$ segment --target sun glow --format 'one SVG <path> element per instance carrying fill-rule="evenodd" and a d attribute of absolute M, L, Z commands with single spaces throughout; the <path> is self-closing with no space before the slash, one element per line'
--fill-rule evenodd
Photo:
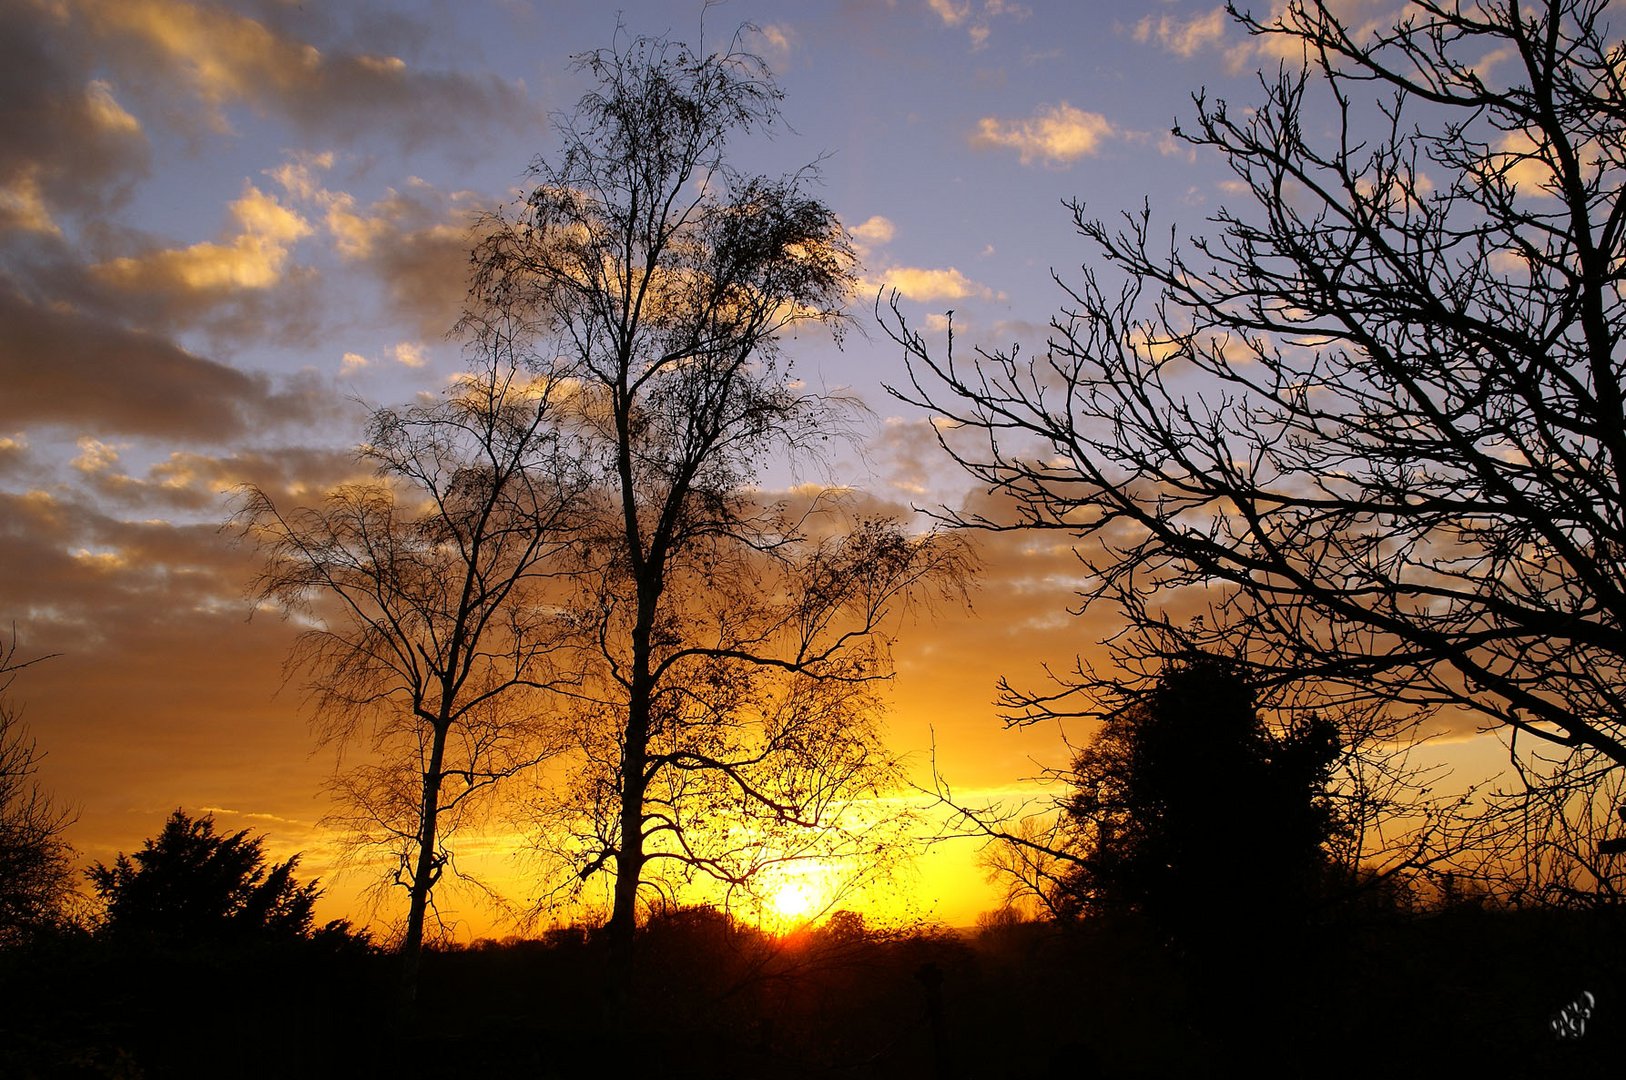
<path fill-rule="evenodd" d="M 815 889 L 805 881 L 788 882 L 775 890 L 769 901 L 772 911 L 782 919 L 789 921 L 803 921 L 816 914 L 821 904 L 821 897 L 817 895 Z"/>
<path fill-rule="evenodd" d="M 763 883 L 755 920 L 763 929 L 780 934 L 791 932 L 817 920 L 828 913 L 835 891 L 827 869 L 820 867 L 809 866 L 778 872 L 771 881 Z"/>

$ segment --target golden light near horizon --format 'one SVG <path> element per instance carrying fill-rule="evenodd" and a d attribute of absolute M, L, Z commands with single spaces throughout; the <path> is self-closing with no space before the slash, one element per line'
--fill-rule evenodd
<path fill-rule="evenodd" d="M 769 901 L 772 910 L 781 920 L 796 921 L 805 921 L 819 912 L 823 900 L 822 891 L 815 888 L 813 884 L 804 878 L 783 883 L 775 888 Z"/>
<path fill-rule="evenodd" d="M 837 907 L 848 891 L 842 887 L 842 871 L 821 861 L 809 860 L 772 868 L 765 873 L 754 890 L 753 903 L 736 913 L 748 922 L 767 932 L 782 936 L 793 933 L 819 921 Z"/>

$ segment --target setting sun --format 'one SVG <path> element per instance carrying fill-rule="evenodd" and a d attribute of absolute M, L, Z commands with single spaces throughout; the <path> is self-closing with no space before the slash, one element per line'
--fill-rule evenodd
<path fill-rule="evenodd" d="M 789 921 L 803 921 L 816 914 L 822 899 L 810 883 L 803 881 L 793 881 L 780 886 L 773 893 L 769 901 L 772 911 L 782 919 Z"/>
<path fill-rule="evenodd" d="M 786 934 L 819 920 L 836 906 L 836 897 L 842 891 L 828 866 L 807 864 L 779 868 L 761 886 L 753 921 L 765 930 L 779 934 Z"/>

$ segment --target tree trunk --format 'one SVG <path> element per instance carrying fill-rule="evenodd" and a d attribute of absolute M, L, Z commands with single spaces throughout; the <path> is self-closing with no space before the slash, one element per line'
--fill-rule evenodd
<path fill-rule="evenodd" d="M 632 950 L 636 929 L 638 892 L 645 860 L 643 830 L 644 774 L 646 766 L 649 702 L 647 693 L 635 694 L 630 706 L 624 753 L 620 816 L 620 838 L 611 917 L 606 927 L 610 954 L 609 961 L 608 1009 L 611 1023 L 619 1025 L 626 1020 L 625 1007 L 630 995 L 633 967 Z"/>
<path fill-rule="evenodd" d="M 438 724 L 434 728 L 429 762 L 423 775 L 423 793 L 416 865 L 411 883 L 409 912 L 405 935 L 400 950 L 402 965 L 402 1000 L 408 1005 L 415 1000 L 422 951 L 423 931 L 429 893 L 439 876 L 439 866 L 435 856 L 438 820 L 439 796 L 442 780 L 442 769 L 448 725 Z"/>

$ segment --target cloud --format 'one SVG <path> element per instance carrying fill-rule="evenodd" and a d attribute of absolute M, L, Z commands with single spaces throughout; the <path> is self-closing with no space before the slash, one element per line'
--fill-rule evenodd
<path fill-rule="evenodd" d="M 60 229 L 53 218 L 45 201 L 39 178 L 40 169 L 36 164 L 20 169 L 4 186 L 0 186 L 0 231 L 11 229 L 60 235 Z"/>
<path fill-rule="evenodd" d="M 278 447 L 272 450 L 241 449 L 221 456 L 189 450 L 177 450 L 149 465 L 143 474 L 123 470 L 117 448 L 88 437 L 80 439 L 82 468 L 80 482 L 104 499 L 102 506 L 134 506 L 143 516 L 202 514 L 219 519 L 225 516 L 229 495 L 248 484 L 272 494 L 282 504 L 313 501 L 338 484 L 366 481 L 372 477 L 372 469 L 347 448 Z"/>
<path fill-rule="evenodd" d="M 117 464 L 120 455 L 118 448 L 89 436 L 84 436 L 78 439 L 77 444 L 82 453 L 71 462 L 72 467 L 83 473 L 92 474 L 104 472 Z"/>
<path fill-rule="evenodd" d="M 924 419 L 907 421 L 899 417 L 888 417 L 879 432 L 868 440 L 866 449 L 880 467 L 880 478 L 887 487 L 910 499 L 918 499 L 928 495 L 943 463 L 943 457 L 930 422 Z"/>
<path fill-rule="evenodd" d="M 73 39 L 60 6 L 11 0 L 5 6 L 5 33 L 0 35 L 0 138 L 0 231 L 14 229 L 53 234 L 58 227 L 54 216 L 61 211 L 102 213 L 129 197 L 131 183 L 147 171 L 150 147 L 140 124 L 119 101 L 114 87 L 93 69 L 93 58 Z"/>
<path fill-rule="evenodd" d="M 86 256 L 66 246 L 18 269 L 18 279 L 32 282 L 30 292 L 52 303 L 70 303 L 103 313 L 116 321 L 158 333 L 203 332 L 217 348 L 246 341 L 308 347 L 320 339 L 325 297 L 317 290 L 319 275 L 311 264 L 295 259 L 295 246 L 316 231 L 310 219 L 246 180 L 240 195 L 226 207 L 228 223 L 216 239 L 171 246 L 123 229 L 110 229 L 100 247 L 123 246 L 126 252 L 105 255 L 87 269 L 78 262 Z"/>
<path fill-rule="evenodd" d="M 1552 153 L 1550 149 L 1536 142 L 1525 130 L 1516 130 L 1503 133 L 1489 157 L 1489 163 L 1492 169 L 1500 171 L 1505 178 L 1522 196 L 1550 196 L 1557 183 L 1556 175 L 1548 161 Z M 1599 159 L 1600 155 L 1594 151 L 1590 153 L 1583 152 L 1583 160 L 1589 161 Z"/>
<path fill-rule="evenodd" d="M 255 554 L 220 533 L 214 521 L 190 525 L 117 519 L 70 495 L 0 492 L 0 591 L 7 599 L 6 617 L 31 653 L 57 655 L 31 669 L 19 691 L 27 701 L 30 722 L 48 753 L 54 791 L 82 810 L 72 838 L 86 858 L 111 857 L 101 845 L 135 847 L 177 805 L 266 805 L 289 810 L 308 805 L 330 763 L 305 761 L 310 742 L 293 694 L 274 701 L 293 628 L 273 618 L 246 623 L 245 587 L 255 572 Z"/>
<path fill-rule="evenodd" d="M 1196 149 L 1193 145 L 1177 137 L 1171 132 L 1162 132 L 1156 146 L 1160 154 L 1167 157 L 1175 157 L 1183 159 L 1188 163 L 1194 164 L 1197 158 Z"/>
<path fill-rule="evenodd" d="M 787 56 L 792 48 L 793 32 L 790 28 L 775 24 L 767 24 L 757 28 L 758 35 L 762 40 L 767 51 L 774 53 L 782 58 Z"/>
<path fill-rule="evenodd" d="M 851 228 L 849 232 L 858 239 L 869 243 L 880 244 L 887 244 L 895 237 L 895 227 L 893 222 L 882 216 L 876 215 Z"/>
<path fill-rule="evenodd" d="M 319 199 L 323 194 L 318 174 L 331 169 L 335 161 L 334 152 L 313 153 L 306 151 L 297 151 L 290 154 L 283 164 L 264 171 L 293 198 L 309 201 Z"/>
<path fill-rule="evenodd" d="M 1174 15 L 1146 16 L 1135 25 L 1133 35 L 1137 42 L 1155 42 L 1167 51 L 1187 60 L 1205 47 L 1216 45 L 1222 40 L 1228 17 L 1223 6 L 1218 6 L 1203 14 L 1184 19 Z"/>
<path fill-rule="evenodd" d="M 71 32 L 88 35 L 115 69 L 134 85 L 179 80 L 204 107 L 210 129 L 223 133 L 232 131 L 229 108 L 240 105 L 283 115 L 307 133 L 350 136 L 381 131 L 410 143 L 432 136 L 476 141 L 494 128 L 540 122 L 528 106 L 524 84 L 506 82 L 492 75 L 421 70 L 402 57 L 350 49 L 319 37 L 324 29 L 343 40 L 329 18 L 302 19 L 301 28 L 314 34 L 309 39 L 226 8 L 175 0 L 64 0 L 75 21 Z"/>
<path fill-rule="evenodd" d="M 1401 5 L 1394 0 L 1329 0 L 1326 6 L 1338 23 L 1347 30 L 1351 39 L 1358 42 L 1393 25 L 1404 13 Z M 1261 60 L 1299 63 L 1308 59 L 1303 40 L 1290 34 L 1270 33 L 1244 39 L 1226 51 L 1227 65 L 1233 73 L 1243 72 Z M 1273 0 L 1269 16 L 1258 21 L 1268 27 L 1283 19 L 1287 12 L 1289 0 Z"/>
<path fill-rule="evenodd" d="M 1020 120 L 1002 120 L 991 117 L 981 119 L 971 141 L 973 145 L 1016 150 L 1023 165 L 1040 161 L 1055 165 L 1067 165 L 1081 157 L 1096 153 L 1102 141 L 1115 135 L 1115 130 L 1103 115 L 1078 109 L 1063 101 L 1056 105 L 1043 108 L 1031 118 Z"/>
<path fill-rule="evenodd" d="M 883 272 L 884 287 L 895 290 L 907 299 L 922 302 L 971 298 L 992 299 L 996 296 L 993 290 L 968 278 L 953 266 L 943 269 L 935 269 L 908 267 L 893 267 Z"/>
<path fill-rule="evenodd" d="M 421 368 L 425 366 L 427 361 L 422 344 L 415 342 L 400 342 L 393 347 L 392 355 L 396 362 L 409 368 Z"/>
<path fill-rule="evenodd" d="M 0 435 L 0 476 L 18 473 L 29 464 L 29 443 L 26 433 L 19 431 L 8 435 Z"/>
<path fill-rule="evenodd" d="M 446 334 L 460 317 L 467 294 L 468 258 L 475 239 L 471 225 L 482 199 L 470 192 L 443 192 L 418 178 L 410 178 L 400 190 L 391 187 L 381 198 L 363 207 L 352 194 L 323 187 L 321 174 L 334 165 L 334 155 L 297 154 L 267 173 L 292 197 L 308 203 L 318 210 L 336 252 L 347 262 L 364 264 L 382 282 L 394 316 L 411 324 L 422 337 L 438 338 Z"/>
<path fill-rule="evenodd" d="M 243 196 L 231 204 L 230 210 L 238 231 L 223 242 L 201 242 L 182 249 L 167 249 L 133 257 L 120 257 L 92 268 L 108 282 L 123 288 L 167 292 L 197 292 L 268 289 L 281 282 L 293 243 L 313 232 L 309 222 L 251 184 L 246 184 Z"/>
<path fill-rule="evenodd" d="M 0 408 L 0 424 L 54 424 L 101 433 L 220 439 L 268 424 L 313 420 L 325 412 L 323 387 L 293 383 L 278 391 L 267 379 L 194 354 L 160 336 L 118 324 L 97 313 L 56 304 L 36 305 L 12 290 L 0 287 Z"/>
<path fill-rule="evenodd" d="M 1002 16 L 1024 19 L 1032 12 L 1026 5 L 1009 0 L 984 0 L 979 7 L 970 0 L 926 0 L 926 6 L 941 22 L 943 26 L 954 28 L 965 26 L 973 52 L 985 46 L 991 34 L 990 20 Z"/>

